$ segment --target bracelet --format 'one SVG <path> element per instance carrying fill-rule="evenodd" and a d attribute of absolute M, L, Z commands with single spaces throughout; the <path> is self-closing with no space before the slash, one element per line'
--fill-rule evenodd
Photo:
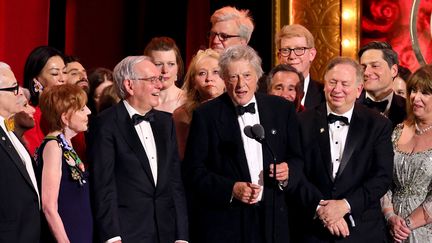
<path fill-rule="evenodd" d="M 405 222 L 407 226 L 410 230 L 411 230 L 415 229 L 411 226 L 414 226 L 411 224 L 413 224 L 410 218 L 411 217 L 407 217 L 406 219 L 405 217 Z"/>
<path fill-rule="evenodd" d="M 397 215 L 392 211 L 387 213 L 384 215 L 386 221 L 387 221 L 392 217 Z"/>

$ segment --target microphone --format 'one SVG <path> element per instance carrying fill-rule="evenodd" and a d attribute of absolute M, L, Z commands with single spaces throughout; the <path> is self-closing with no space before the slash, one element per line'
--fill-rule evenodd
<path fill-rule="evenodd" d="M 260 124 L 256 124 L 252 126 L 249 126 L 251 125 L 245 126 L 244 130 L 243 130 L 246 136 L 255 140 L 260 143 L 263 143 L 265 138 L 265 131 L 262 125 Z"/>

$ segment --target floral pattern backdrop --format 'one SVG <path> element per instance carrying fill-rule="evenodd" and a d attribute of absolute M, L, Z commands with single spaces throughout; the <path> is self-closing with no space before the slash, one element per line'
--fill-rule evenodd
<path fill-rule="evenodd" d="M 362 0 L 362 6 L 361 29 L 361 46 L 373 40 L 385 41 L 390 43 L 399 55 L 400 65 L 407 67 L 414 72 L 420 65 L 415 56 L 412 46 L 410 35 L 410 13 L 413 0 Z M 417 35 L 421 51 L 426 62 L 432 64 L 432 48 L 431 23 L 432 0 L 422 0 L 417 15 Z"/>

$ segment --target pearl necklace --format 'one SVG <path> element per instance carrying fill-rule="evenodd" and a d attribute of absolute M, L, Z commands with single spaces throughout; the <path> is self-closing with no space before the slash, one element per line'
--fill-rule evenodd
<path fill-rule="evenodd" d="M 417 123 L 415 121 L 415 132 L 417 135 L 421 135 L 432 129 L 432 125 L 430 125 L 427 127 L 423 129 L 420 129 Z"/>

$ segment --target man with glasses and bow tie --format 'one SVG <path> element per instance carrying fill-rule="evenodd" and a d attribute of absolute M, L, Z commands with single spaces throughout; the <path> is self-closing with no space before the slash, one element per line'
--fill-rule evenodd
<path fill-rule="evenodd" d="M 254 29 L 254 24 L 252 18 L 249 14 L 249 10 L 239 10 L 234 7 L 226 6 L 215 11 L 211 17 L 210 20 L 212 27 L 208 34 L 209 46 L 212 49 L 220 53 L 226 48 L 235 45 L 246 45 L 249 43 L 252 33 Z"/>
<path fill-rule="evenodd" d="M 200 106 L 194 111 L 187 143 L 184 162 L 184 176 L 187 191 L 191 193 L 191 241 L 196 242 L 217 243 L 215 242 L 234 243 L 244 242 L 253 243 L 289 243 L 288 213 L 285 195 L 290 188 L 294 188 L 298 180 L 296 170 L 300 168 L 300 154 L 297 118 L 294 104 L 280 97 L 256 93 L 258 79 L 262 76 L 261 60 L 255 51 L 247 45 L 237 45 L 225 49 L 219 60 L 220 74 L 226 84 L 226 93 Z M 244 128 L 261 123 L 265 142 L 261 143 L 247 135 Z M 276 178 L 273 174 L 273 161 L 276 161 Z"/>
<path fill-rule="evenodd" d="M 364 69 L 364 91 L 358 100 L 358 102 L 367 106 L 380 112 L 391 120 L 394 127 L 405 119 L 406 115 L 406 103 L 405 98 L 395 94 L 393 90 L 393 80 L 397 77 L 398 71 L 398 54 L 393 50 L 391 45 L 385 42 L 373 41 L 367 44 L 360 49 L 358 55 L 360 62 Z"/>
<path fill-rule="evenodd" d="M 33 162 L 27 150 L 13 132 L 13 126 L 14 122 L 11 118 L 17 113 L 22 112 L 22 105 L 19 101 L 19 96 L 23 95 L 19 87 L 16 79 L 9 66 L 5 62 L 0 62 L 0 168 L 0 194 L 2 199 L 0 201 L 0 242 L 15 242 L 19 243 L 34 242 L 39 242 L 40 236 L 40 196 L 33 166 Z"/>
<path fill-rule="evenodd" d="M 286 64 L 294 67 L 298 71 L 302 73 L 304 77 L 303 87 L 304 95 L 300 103 L 307 109 L 312 108 L 324 102 L 323 85 L 310 77 L 310 70 L 312 63 L 316 56 L 317 51 L 316 51 L 314 43 L 314 38 L 310 31 L 300 24 L 284 25 L 281 30 L 276 35 L 275 43 L 278 50 L 277 56 L 280 64 Z"/>
<path fill-rule="evenodd" d="M 313 109 L 309 109 L 299 114 L 301 145 L 304 158 L 303 170 L 304 174 L 304 179 L 298 188 L 298 194 L 299 204 L 296 224 L 299 234 L 297 242 L 385 242 L 386 237 L 385 224 L 380 208 L 380 199 L 387 191 L 392 181 L 393 151 L 391 140 L 392 127 L 390 121 L 380 114 L 361 105 L 355 103 L 362 91 L 363 85 L 363 71 L 361 65 L 349 58 L 343 57 L 337 57 L 329 61 L 324 77 L 324 89 L 326 102 Z"/>
<path fill-rule="evenodd" d="M 89 152 L 93 175 L 94 215 L 100 241 L 105 242 L 129 242 L 158 243 L 171 242 L 182 243 L 188 241 L 188 224 L 186 208 L 186 202 L 181 175 L 174 125 L 170 114 L 152 109 L 159 104 L 159 94 L 162 86 L 160 73 L 149 57 L 143 56 L 132 56 L 124 58 L 114 69 L 113 75 L 117 92 L 122 101 L 99 115 L 90 130 L 90 137 Z"/>

